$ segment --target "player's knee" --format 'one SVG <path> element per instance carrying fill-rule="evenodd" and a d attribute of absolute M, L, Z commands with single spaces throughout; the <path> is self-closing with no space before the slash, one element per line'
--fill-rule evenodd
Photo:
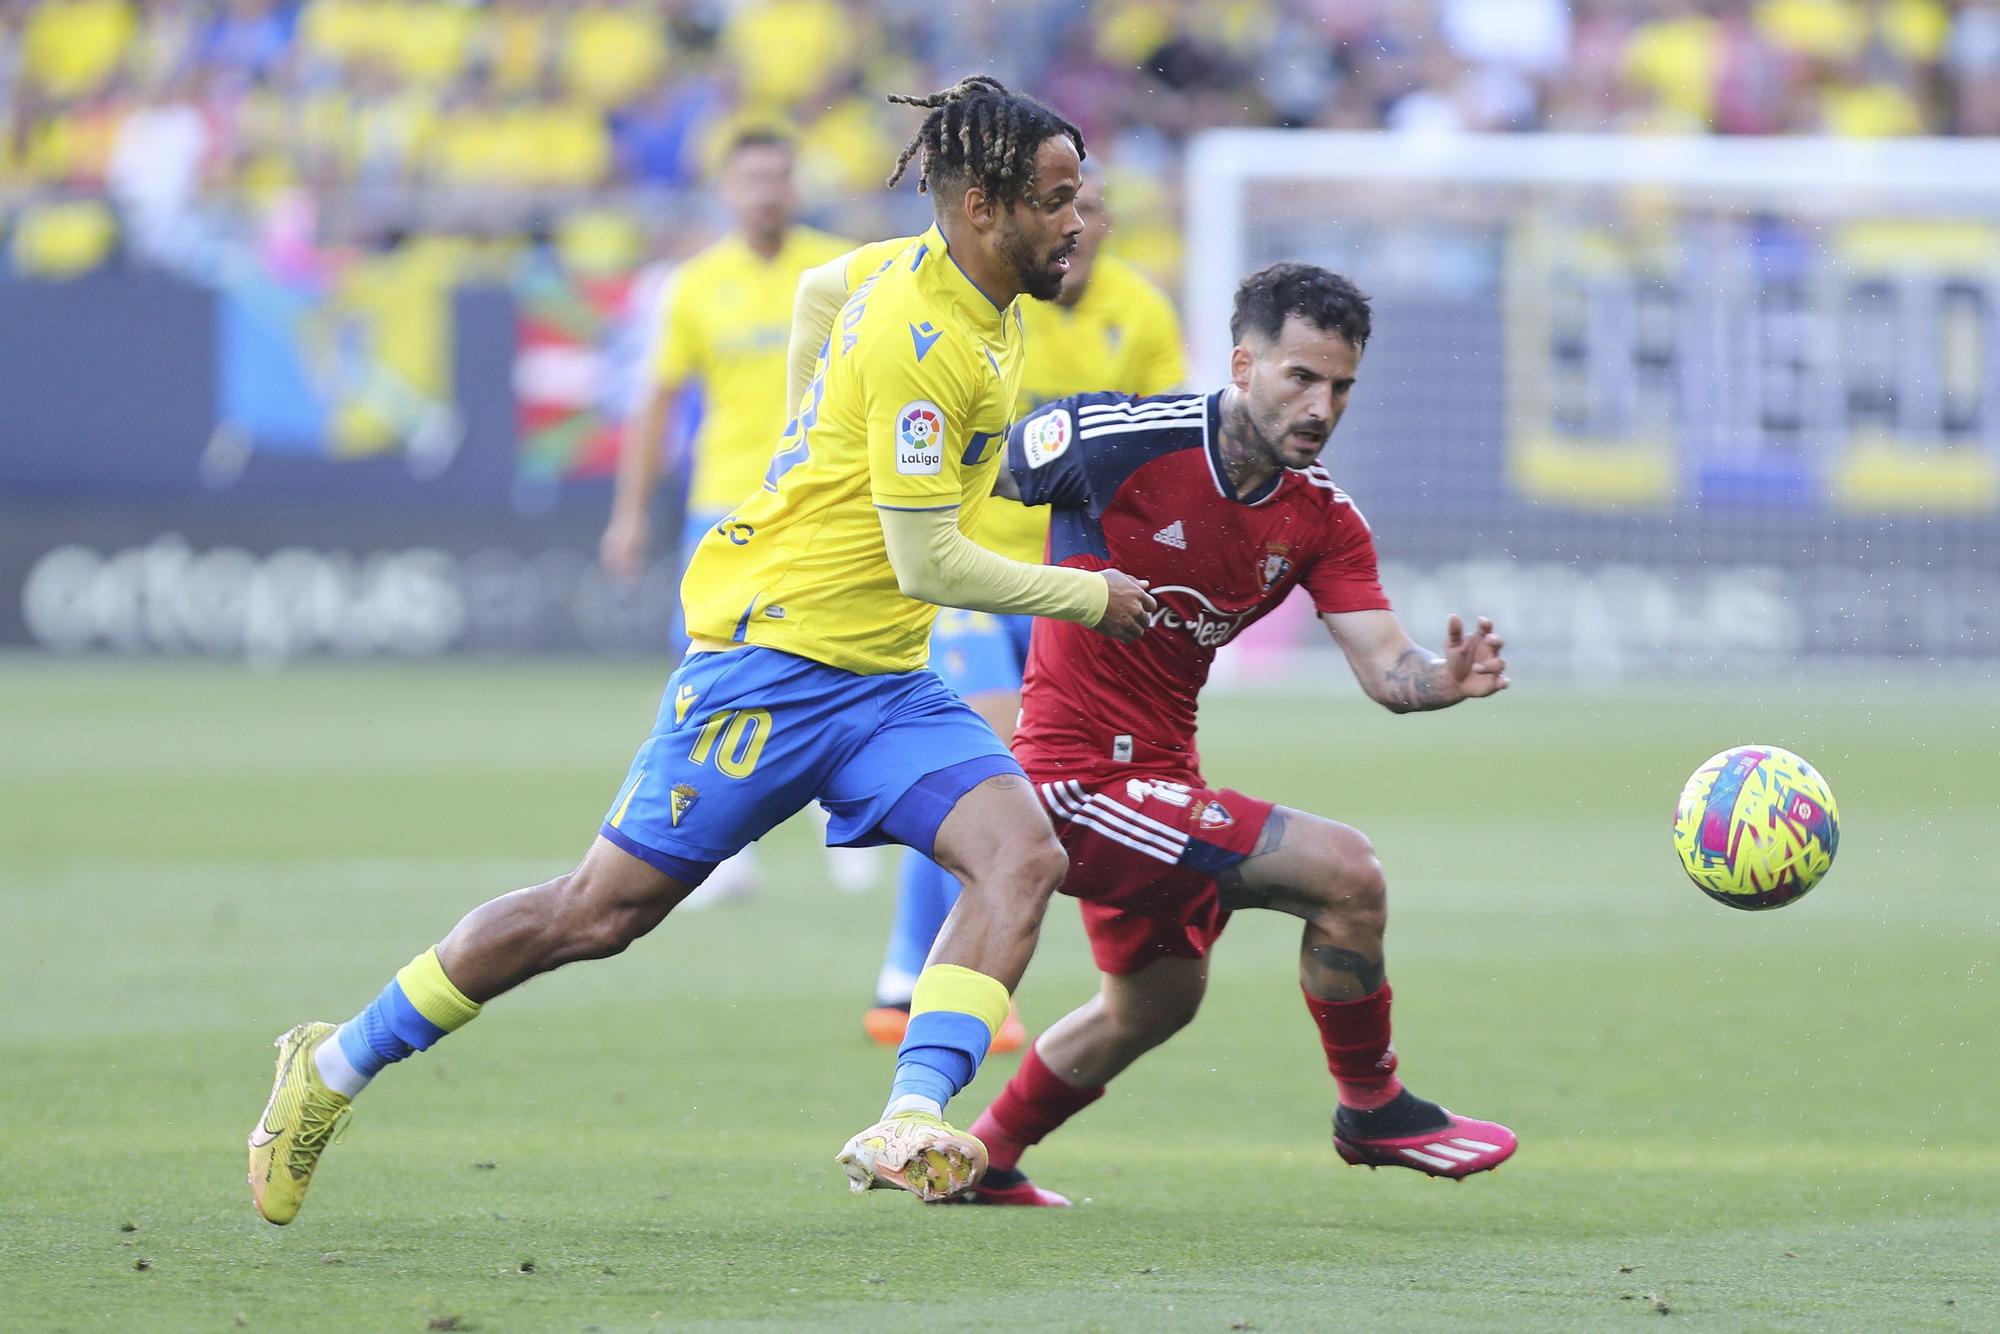
<path fill-rule="evenodd" d="M 1011 901 L 1030 899 L 1038 906 L 1059 888 L 1068 871 L 1068 855 L 1053 833 L 1045 827 L 1006 842 L 988 861 L 983 873 L 966 879 L 968 891 L 977 883 L 980 888 L 995 891 L 998 898 Z"/>
<path fill-rule="evenodd" d="M 1144 1012 L 1146 1027 L 1161 1041 L 1188 1026 L 1196 1016 L 1202 1000 L 1201 993 L 1190 995 L 1177 995 L 1149 1005 Z"/>
<path fill-rule="evenodd" d="M 1122 1045 L 1143 1050 L 1159 1044 L 1190 1024 L 1202 1003 L 1202 991 L 1178 991 L 1128 1000 L 1111 1008 L 1110 1014 Z"/>
<path fill-rule="evenodd" d="M 1385 873 L 1370 840 L 1358 831 L 1339 826 L 1324 842 L 1321 849 L 1321 874 L 1315 877 L 1323 912 L 1337 917 L 1349 925 L 1380 930 L 1387 918 L 1387 889 Z"/>
<path fill-rule="evenodd" d="M 1022 880 L 1040 893 L 1045 898 L 1053 893 L 1061 886 L 1069 870 L 1068 854 L 1053 832 L 1045 829 L 1038 837 L 1026 841 L 1020 873 Z"/>

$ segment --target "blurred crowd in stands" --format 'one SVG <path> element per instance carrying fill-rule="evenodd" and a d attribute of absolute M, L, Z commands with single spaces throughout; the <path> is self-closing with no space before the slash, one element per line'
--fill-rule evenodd
<path fill-rule="evenodd" d="M 60 275 L 115 259 L 180 263 L 224 237 L 262 244 L 379 243 L 418 232 L 454 234 L 501 246 L 559 231 L 583 251 L 636 258 L 678 248 L 712 218 L 700 187 L 716 143 L 745 120 L 784 124 L 795 134 L 807 215 L 849 235 L 883 234 L 922 215 L 914 198 L 886 199 L 878 189 L 915 119 L 881 94 L 927 91 L 982 69 L 1044 97 L 1077 122 L 1110 170 L 1124 253 L 1171 283 L 1176 278 L 1180 145 L 1198 127 L 1243 125 L 1379 128 L 1416 134 L 1490 130 L 1875 136 L 2000 133 L 2000 0 L 968 0 L 0 0 L 0 240 L 14 269 Z"/>

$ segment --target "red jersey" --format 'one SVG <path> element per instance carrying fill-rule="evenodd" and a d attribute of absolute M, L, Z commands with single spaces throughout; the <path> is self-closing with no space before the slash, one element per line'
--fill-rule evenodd
<path fill-rule="evenodd" d="M 1145 635 L 1123 645 L 1080 624 L 1037 619 L 1024 675 L 1022 716 L 1013 745 L 1031 774 L 1086 773 L 1141 768 L 1197 772 L 1195 707 L 1217 649 L 1279 605 L 1295 586 L 1304 586 L 1321 614 L 1386 609 L 1370 530 L 1361 513 L 1321 467 L 1282 471 L 1255 495 L 1239 499 L 1220 458 L 1219 394 L 1143 397 L 1095 392 L 1055 401 L 1019 422 L 1011 431 L 1007 463 L 1025 504 L 1053 507 L 1048 560 L 1086 570 L 1113 567 L 1147 583 L 1160 604 Z"/>

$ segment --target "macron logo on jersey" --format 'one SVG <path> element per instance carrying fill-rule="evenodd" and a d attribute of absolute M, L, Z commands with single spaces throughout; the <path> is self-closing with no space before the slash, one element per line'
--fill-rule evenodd
<path fill-rule="evenodd" d="M 925 321 L 921 325 L 913 323 L 909 326 L 915 350 L 916 360 L 920 363 L 942 334 L 942 330 L 935 328 L 930 321 Z"/>
<path fill-rule="evenodd" d="M 1188 544 L 1182 520 L 1177 519 L 1153 535 L 1155 541 L 1179 550 L 1188 550 Z"/>

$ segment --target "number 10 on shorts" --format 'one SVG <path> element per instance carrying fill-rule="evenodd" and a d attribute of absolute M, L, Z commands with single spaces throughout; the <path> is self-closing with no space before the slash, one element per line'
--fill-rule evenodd
<path fill-rule="evenodd" d="M 690 760 L 697 765 L 707 765 L 712 752 L 716 768 L 726 776 L 741 779 L 749 777 L 754 771 L 771 731 L 772 721 L 770 713 L 763 709 L 721 710 L 710 717 L 697 736 L 689 755 Z"/>

